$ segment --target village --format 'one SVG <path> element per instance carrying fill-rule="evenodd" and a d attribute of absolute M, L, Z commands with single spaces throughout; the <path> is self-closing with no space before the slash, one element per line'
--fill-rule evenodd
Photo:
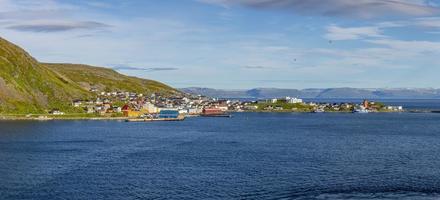
<path fill-rule="evenodd" d="M 120 116 L 128 118 L 157 119 L 182 119 L 182 117 L 203 116 L 230 117 L 226 113 L 236 109 L 231 109 L 230 101 L 212 99 L 207 97 L 201 96 L 181 95 L 183 96 L 163 96 L 159 93 L 155 93 L 149 96 L 132 92 L 99 92 L 96 99 L 92 100 L 76 100 L 72 102 L 72 107 L 81 108 L 87 113 L 110 117 L 115 116 Z M 64 115 L 65 113 L 57 109 L 50 112 L 54 115 Z"/>
<path fill-rule="evenodd" d="M 148 96 L 132 92 L 96 92 L 97 96 L 95 100 L 76 100 L 71 103 L 73 107 L 82 109 L 86 113 L 106 117 L 123 117 L 128 119 L 171 120 L 182 120 L 186 117 L 193 117 L 197 116 L 208 117 L 232 117 L 229 113 L 240 112 L 308 112 L 312 113 L 335 112 L 349 112 L 358 113 L 381 112 L 403 112 L 403 106 L 388 106 L 383 103 L 365 100 L 360 103 L 337 103 L 315 102 L 306 102 L 302 99 L 293 97 L 289 97 L 258 100 L 233 100 L 210 98 L 205 96 L 195 95 L 166 96 L 156 93 Z M 65 115 L 63 111 L 55 109 L 49 113 L 53 115 Z"/>

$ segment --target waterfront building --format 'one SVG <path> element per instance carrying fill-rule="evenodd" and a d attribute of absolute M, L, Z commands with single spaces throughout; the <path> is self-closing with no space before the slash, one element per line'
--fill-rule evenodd
<path fill-rule="evenodd" d="M 145 112 L 152 113 L 158 113 L 159 111 L 157 107 L 152 103 L 148 102 L 147 102 L 143 105 L 143 109 L 147 111 Z"/>
<path fill-rule="evenodd" d="M 138 117 L 142 114 L 138 111 L 136 111 L 128 105 L 124 105 L 122 108 L 122 111 L 125 117 Z"/>
<path fill-rule="evenodd" d="M 219 104 L 217 108 L 224 112 L 228 111 L 228 105 L 226 104 L 220 104 L 220 106 Z"/>
<path fill-rule="evenodd" d="M 291 104 L 302 103 L 303 103 L 303 100 L 299 98 L 296 98 L 286 97 L 286 101 Z"/>
<path fill-rule="evenodd" d="M 197 108 L 191 108 L 189 109 L 188 110 L 188 114 L 193 115 L 198 115 L 202 113 L 203 111 L 203 109 Z"/>
<path fill-rule="evenodd" d="M 179 111 L 175 110 L 161 110 L 159 114 L 159 118 L 168 119 L 177 119 L 179 116 Z"/>

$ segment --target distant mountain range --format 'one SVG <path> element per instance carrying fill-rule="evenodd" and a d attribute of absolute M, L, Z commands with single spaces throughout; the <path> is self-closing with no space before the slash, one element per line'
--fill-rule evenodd
<path fill-rule="evenodd" d="M 289 97 L 310 98 L 349 98 L 358 99 L 362 98 L 373 99 L 440 99 L 440 89 L 420 88 L 391 88 L 393 89 L 385 88 L 368 89 L 356 88 L 338 88 L 316 89 L 304 89 L 300 90 L 296 89 L 261 88 L 257 88 L 248 90 L 226 90 L 205 88 L 190 87 L 192 88 L 183 88 L 179 90 L 190 94 L 207 96 L 217 98 L 251 98 L 262 99 L 282 97 L 291 96 Z"/>

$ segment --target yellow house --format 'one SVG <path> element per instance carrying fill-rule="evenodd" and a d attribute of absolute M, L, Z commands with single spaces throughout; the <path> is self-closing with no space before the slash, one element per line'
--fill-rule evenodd
<path fill-rule="evenodd" d="M 124 105 L 122 109 L 122 111 L 125 117 L 131 117 L 129 118 L 135 117 L 139 117 L 141 114 L 142 113 L 138 111 L 134 111 L 129 105 Z"/>

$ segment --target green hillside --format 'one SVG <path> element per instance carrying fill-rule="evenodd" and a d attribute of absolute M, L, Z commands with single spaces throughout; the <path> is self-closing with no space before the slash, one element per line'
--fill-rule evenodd
<path fill-rule="evenodd" d="M 87 97 L 91 94 L 82 88 L 77 84 L 62 78 L 48 68 L 40 64 L 32 57 L 21 48 L 1 38 L 0 39 L 0 113 L 41 113 L 53 108 L 67 109 L 71 99 Z"/>
<path fill-rule="evenodd" d="M 105 91 L 109 92 L 114 91 L 127 91 L 147 94 L 151 94 L 157 92 L 165 95 L 178 94 L 180 92 L 162 83 L 156 81 L 127 76 L 114 71 L 113 69 L 76 64 L 68 64 L 44 63 L 43 65 L 51 69 L 55 72 L 79 84 L 84 89 L 89 91 L 90 89 L 95 88 L 101 91 Z"/>
<path fill-rule="evenodd" d="M 42 64 L 28 54 L 26 51 L 2 38 L 0 38 L 0 113 L 4 114 L 9 113 L 19 114 L 36 113 L 45 113 L 50 110 L 55 108 L 63 110 L 65 112 L 77 112 L 71 105 L 72 99 L 84 99 L 92 97 L 96 95 L 88 90 L 93 86 L 100 90 L 107 91 L 121 91 L 140 92 L 146 94 L 157 92 L 164 94 L 175 94 L 180 92 L 159 82 L 126 76 L 118 73 L 110 69 L 82 65 L 66 64 Z"/>

